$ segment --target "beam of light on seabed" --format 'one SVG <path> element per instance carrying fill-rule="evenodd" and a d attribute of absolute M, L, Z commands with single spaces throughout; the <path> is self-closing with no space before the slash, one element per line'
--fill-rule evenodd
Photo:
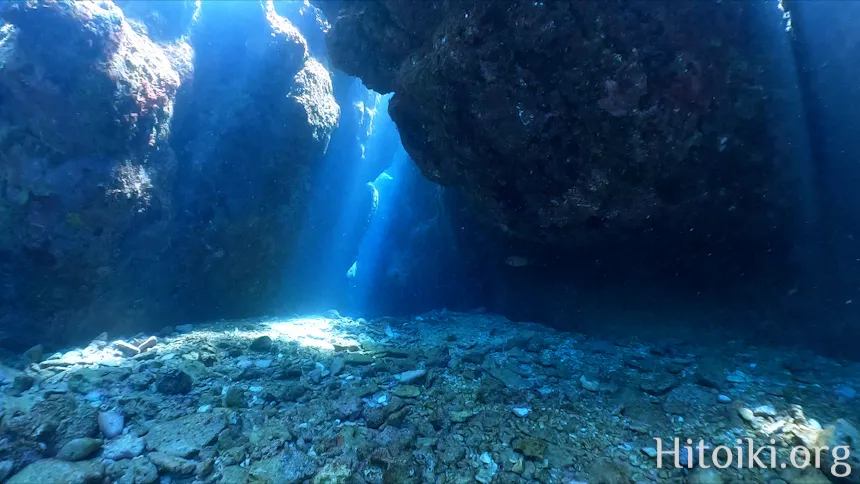
<path fill-rule="evenodd" d="M 302 346 L 331 351 L 341 348 L 357 347 L 359 343 L 343 332 L 337 327 L 350 326 L 360 326 L 360 322 L 347 319 L 334 320 L 322 317 L 301 317 L 291 319 L 268 322 L 263 325 L 270 329 L 268 335 L 274 339 L 283 339 L 296 342 Z"/>

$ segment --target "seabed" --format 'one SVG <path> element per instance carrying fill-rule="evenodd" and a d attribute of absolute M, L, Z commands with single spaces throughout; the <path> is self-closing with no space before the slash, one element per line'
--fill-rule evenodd
<path fill-rule="evenodd" d="M 761 460 L 785 463 L 793 446 L 836 445 L 858 438 L 857 430 L 843 420 L 860 417 L 854 388 L 860 388 L 860 366 L 813 355 L 735 342 L 664 340 L 652 343 L 621 335 L 611 342 L 488 314 L 438 311 L 411 318 L 350 319 L 333 312 L 324 317 L 236 321 L 180 326 L 156 335 L 141 334 L 122 343 L 99 337 L 87 347 L 47 356 L 36 350 L 2 363 L 1 448 L 14 458 L 0 463 L 0 479 L 12 484 L 68 482 L 167 483 L 629 483 L 663 482 L 826 483 L 832 456 L 824 452 L 820 468 L 703 468 L 696 451 L 681 450 L 679 460 L 685 468 L 676 468 L 670 454 L 658 469 L 657 437 L 667 449 L 675 438 L 731 447 L 748 438 L 766 448 Z"/>

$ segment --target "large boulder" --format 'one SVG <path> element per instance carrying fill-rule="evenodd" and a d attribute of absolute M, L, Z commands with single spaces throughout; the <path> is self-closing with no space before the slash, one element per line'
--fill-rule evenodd
<path fill-rule="evenodd" d="M 184 85 L 177 104 L 177 117 L 171 142 L 181 163 L 177 187 L 182 213 L 178 222 L 181 229 L 173 239 L 180 274 L 176 295 L 195 317 L 222 317 L 255 314 L 269 309 L 291 291 L 285 285 L 285 274 L 294 256 L 294 242 L 305 223 L 305 210 L 311 189 L 310 173 L 326 151 L 332 131 L 337 126 L 340 110 L 333 96 L 332 80 L 327 69 L 308 54 L 307 43 L 298 30 L 286 19 L 277 14 L 271 1 L 243 1 L 239 2 L 202 2 L 190 41 L 195 53 L 193 79 Z"/>
<path fill-rule="evenodd" d="M 0 15 L 6 23 L 0 30 L 0 225 L 0 277 L 4 282 L 0 302 L 4 309 L 0 324 L 4 330 L 16 333 L 19 344 L 28 344 L 28 338 L 81 337 L 93 336 L 79 329 L 95 320 L 102 326 L 135 317 L 136 300 L 141 294 L 144 269 L 164 251 L 175 160 L 165 146 L 180 78 L 160 48 L 130 27 L 120 10 L 110 2 L 70 1 L 11 1 L 0 4 Z"/>
<path fill-rule="evenodd" d="M 395 92 L 389 110 L 400 131 L 405 148 L 429 180 L 461 190 L 482 218 L 509 234 L 538 243 L 569 247 L 599 246 L 609 241 L 625 244 L 678 247 L 678 243 L 731 245 L 760 253 L 766 251 L 787 226 L 794 207 L 792 159 L 776 146 L 767 81 L 768 53 L 756 49 L 755 4 L 711 0 L 681 5 L 669 0 L 570 2 L 518 2 L 377 0 L 357 2 L 320 2 L 332 25 L 327 41 L 332 63 L 379 92 Z"/>

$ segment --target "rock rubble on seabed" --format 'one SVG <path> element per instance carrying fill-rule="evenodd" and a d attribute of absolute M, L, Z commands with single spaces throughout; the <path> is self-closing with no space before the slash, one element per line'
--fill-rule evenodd
<path fill-rule="evenodd" d="M 735 446 L 738 439 L 751 438 L 762 446 L 771 443 L 779 462 L 787 462 L 789 449 L 797 445 L 853 445 L 850 464 L 857 464 L 860 412 L 852 388 L 860 388 L 860 364 L 833 361 L 807 352 L 751 346 L 749 342 L 616 338 L 612 341 L 556 331 L 533 323 L 514 323 L 486 313 L 454 313 L 442 311 L 407 319 L 383 318 L 369 321 L 336 316 L 279 320 L 222 322 L 164 330 L 155 344 L 134 354 L 100 336 L 89 346 L 34 359 L 34 352 L 3 360 L 0 370 L 0 482 L 15 483 L 350 483 L 732 483 L 827 483 L 830 468 L 704 469 L 695 454 L 682 451 L 678 461 L 691 469 L 657 468 L 657 436 L 668 446 L 673 438 L 703 440 L 710 446 Z M 148 341 L 150 335 L 138 335 L 123 341 Z M 853 473 L 845 482 L 860 482 Z"/>

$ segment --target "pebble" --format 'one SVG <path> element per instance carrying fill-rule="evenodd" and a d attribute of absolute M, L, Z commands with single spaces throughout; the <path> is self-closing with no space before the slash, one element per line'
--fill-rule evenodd
<path fill-rule="evenodd" d="M 177 332 L 182 333 L 188 333 L 192 331 L 193 331 L 193 325 L 191 324 L 184 324 L 182 325 L 178 325 L 174 328 Z"/>
<path fill-rule="evenodd" d="M 526 407 L 515 407 L 512 409 L 513 413 L 519 417 L 526 417 L 530 413 L 530 409 Z"/>
<path fill-rule="evenodd" d="M 122 340 L 117 340 L 112 343 L 113 348 L 117 349 L 119 352 L 125 356 L 130 357 L 134 356 L 140 353 L 139 348 L 129 343 Z"/>
<path fill-rule="evenodd" d="M 256 338 L 249 344 L 249 350 L 257 352 L 266 352 L 270 350 L 273 346 L 273 342 L 272 337 L 265 335 Z"/>
<path fill-rule="evenodd" d="M 656 448 L 652 447 L 645 447 L 641 449 L 642 453 L 652 458 L 656 458 L 658 454 L 658 452 Z"/>
<path fill-rule="evenodd" d="M 332 375 L 336 376 L 343 370 L 345 366 L 345 362 L 343 358 L 337 357 L 332 360 L 330 371 Z"/>
<path fill-rule="evenodd" d="M 155 336 L 151 336 L 138 346 L 139 352 L 143 352 L 153 348 L 157 345 L 157 339 Z"/>
<path fill-rule="evenodd" d="M 400 373 L 394 376 L 395 379 L 403 383 L 408 383 L 420 379 L 426 375 L 426 370 L 420 369 L 416 370 L 413 370 Z"/>
<path fill-rule="evenodd" d="M 12 387 L 13 391 L 19 392 L 23 392 L 28 390 L 33 387 L 36 381 L 34 377 L 30 375 L 25 374 L 21 374 L 15 376 L 13 380 Z"/>
<path fill-rule="evenodd" d="M 732 402 L 732 399 L 728 396 L 723 394 L 719 394 L 717 397 L 717 401 L 720 403 L 727 404 Z"/>
<path fill-rule="evenodd" d="M 449 413 L 450 418 L 452 423 L 462 423 L 470 419 L 474 416 L 473 412 L 468 410 L 464 410 L 460 411 L 453 411 Z"/>
<path fill-rule="evenodd" d="M 93 438 L 80 438 L 69 441 L 61 448 L 57 454 L 56 458 L 62 460 L 72 462 L 83 460 L 88 458 L 100 450 L 102 446 L 102 440 Z"/>
<path fill-rule="evenodd" d="M 745 383 L 749 381 L 749 379 L 746 374 L 738 370 L 727 375 L 726 380 L 732 383 Z"/>
<path fill-rule="evenodd" d="M 757 416 L 776 417 L 777 413 L 775 409 L 772 405 L 761 405 L 756 407 L 752 410 L 754 415 Z"/>
<path fill-rule="evenodd" d="M 752 410 L 744 407 L 738 410 L 739 415 L 746 423 L 751 423 L 755 421 L 755 416 Z"/>
<path fill-rule="evenodd" d="M 395 388 L 392 392 L 395 396 L 405 398 L 414 398 L 420 396 L 421 392 L 420 388 L 416 386 L 412 385 L 402 385 Z"/>
<path fill-rule="evenodd" d="M 322 371 L 318 368 L 315 369 L 307 373 L 307 377 L 308 381 L 313 382 L 311 383 L 317 384 L 321 381 L 323 376 Z"/>
<path fill-rule="evenodd" d="M 243 408 L 247 407 L 247 404 L 244 390 L 238 386 L 231 386 L 226 389 L 222 399 L 223 406 L 230 408 Z"/>
<path fill-rule="evenodd" d="M 108 412 L 100 412 L 97 419 L 99 428 L 106 439 L 111 439 L 121 434 L 124 427 L 124 417 L 121 413 L 113 411 Z"/>
<path fill-rule="evenodd" d="M 161 393 L 168 395 L 175 395 L 186 394 L 190 392 L 193 386 L 193 380 L 191 376 L 183 371 L 178 369 L 170 369 L 160 375 L 156 383 L 156 390 Z"/>
<path fill-rule="evenodd" d="M 260 359 L 262 360 L 258 360 L 254 361 L 254 366 L 263 369 L 269 368 L 272 364 L 272 360 L 268 359 Z"/>
<path fill-rule="evenodd" d="M 588 391 L 593 392 L 597 392 L 599 389 L 599 382 L 595 379 L 590 378 L 585 375 L 580 376 L 580 382 L 583 388 Z"/>
<path fill-rule="evenodd" d="M 144 439 L 135 435 L 128 433 L 114 440 L 107 442 L 104 447 L 103 458 L 114 460 L 132 459 L 143 454 L 145 446 Z"/>

